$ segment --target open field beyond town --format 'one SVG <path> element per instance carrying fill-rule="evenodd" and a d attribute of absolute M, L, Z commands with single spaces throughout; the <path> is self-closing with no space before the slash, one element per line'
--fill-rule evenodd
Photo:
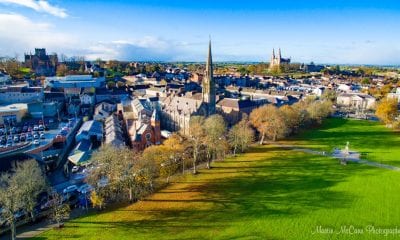
<path fill-rule="evenodd" d="M 334 159 L 267 145 L 253 147 L 245 154 L 214 163 L 211 170 L 200 170 L 200 174 L 194 176 L 188 175 L 177 180 L 161 191 L 135 204 L 107 210 L 100 214 L 93 214 L 68 222 L 63 230 L 49 230 L 35 239 L 297 239 L 383 239 L 384 235 L 379 235 L 365 231 L 368 225 L 385 228 L 400 226 L 400 209 L 398 205 L 400 201 L 400 172 L 377 168 L 365 165 L 352 163 L 345 166 L 341 165 Z M 334 119 L 328 119 L 322 128 L 304 133 L 291 143 L 331 151 L 334 146 L 343 147 L 349 140 L 351 149 L 367 153 L 367 159 L 375 161 L 383 161 L 388 164 L 400 165 L 398 160 L 400 149 L 397 145 L 400 140 L 398 136 L 377 123 Z M 351 225 L 364 231 L 362 234 L 324 234 L 316 232 L 318 226 L 340 231 L 342 226 L 350 228 Z M 396 239 L 399 235 L 389 235 L 384 239 Z"/>

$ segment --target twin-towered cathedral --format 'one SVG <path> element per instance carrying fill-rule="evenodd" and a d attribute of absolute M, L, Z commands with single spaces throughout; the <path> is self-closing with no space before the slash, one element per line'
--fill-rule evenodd
<path fill-rule="evenodd" d="M 277 57 L 275 54 L 275 49 L 273 49 L 270 62 L 269 68 L 272 69 L 275 67 L 278 67 L 284 64 L 290 64 L 291 59 L 289 58 L 282 58 L 281 53 L 281 49 L 279 48 Z"/>

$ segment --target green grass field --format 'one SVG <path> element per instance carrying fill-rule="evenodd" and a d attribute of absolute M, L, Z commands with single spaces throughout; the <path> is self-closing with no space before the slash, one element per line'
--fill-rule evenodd
<path fill-rule="evenodd" d="M 195 176 L 189 175 L 175 181 L 163 190 L 138 203 L 109 210 L 99 214 L 93 214 L 68 222 L 63 230 L 48 230 L 35 239 L 261 239 L 399 239 L 400 235 L 390 235 L 386 237 L 368 232 L 365 227 L 369 225 L 385 228 L 400 227 L 400 172 L 391 171 L 359 164 L 340 165 L 335 159 L 269 146 L 253 147 L 247 154 L 214 163 L 211 170 L 202 170 Z M 310 143 L 301 142 L 301 144 L 314 145 L 318 141 L 324 139 L 321 145 L 337 142 L 328 134 L 330 130 L 337 137 L 342 138 L 348 131 L 356 147 L 355 135 L 362 136 L 361 130 L 371 128 L 373 135 L 382 138 L 394 139 L 395 135 L 376 125 L 361 121 L 340 122 L 334 119 L 327 121 L 322 130 L 314 130 L 304 135 Z M 364 234 L 329 234 L 315 233 L 318 226 L 340 232 L 341 226 L 353 226 L 363 230 Z M 389 160 L 391 151 L 395 155 L 399 151 L 388 142 L 386 155 Z M 370 156 L 374 150 L 383 151 L 385 147 L 382 139 L 380 148 L 373 148 L 371 143 Z"/>
<path fill-rule="evenodd" d="M 322 127 L 311 131 L 306 131 L 292 139 L 291 143 L 307 148 L 317 149 L 331 152 L 334 147 L 344 148 L 347 141 L 349 141 L 351 150 L 355 150 L 362 154 L 362 158 L 372 161 L 396 166 L 400 166 L 400 133 L 387 128 L 378 122 L 357 120 L 336 119 L 334 118 L 326 120 Z"/>

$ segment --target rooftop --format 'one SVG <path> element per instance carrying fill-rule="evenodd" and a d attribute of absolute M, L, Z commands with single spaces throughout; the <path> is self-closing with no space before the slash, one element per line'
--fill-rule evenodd
<path fill-rule="evenodd" d="M 17 104 L 12 104 L 8 105 L 0 106 L 0 112 L 17 112 L 21 110 L 27 110 L 27 104 L 21 103 L 15 103 Z"/>

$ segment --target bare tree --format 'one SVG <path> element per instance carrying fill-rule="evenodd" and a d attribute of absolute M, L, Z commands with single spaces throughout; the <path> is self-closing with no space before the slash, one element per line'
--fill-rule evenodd
<path fill-rule="evenodd" d="M 226 138 L 225 136 L 226 130 L 226 125 L 224 120 L 222 116 L 217 114 L 214 115 L 212 115 L 206 119 L 203 126 L 205 135 L 204 138 L 204 142 L 206 147 L 207 155 L 207 168 L 211 168 L 211 161 L 215 159 L 217 155 L 219 150 L 224 150 L 221 146 L 225 145 L 223 144 Z"/>
<path fill-rule="evenodd" d="M 51 197 L 50 204 L 51 213 L 49 217 L 50 217 L 51 221 L 57 223 L 57 227 L 59 228 L 63 226 L 63 222 L 70 217 L 70 208 L 68 204 L 63 202 L 63 197 L 55 191 L 53 191 L 50 197 Z"/>
<path fill-rule="evenodd" d="M 244 115 L 241 121 L 240 121 L 229 130 L 228 137 L 228 141 L 230 145 L 233 149 L 233 154 L 236 155 L 237 151 L 244 152 L 248 147 L 254 140 L 254 131 L 251 127 L 247 115 Z"/>
<path fill-rule="evenodd" d="M 32 159 L 19 163 L 17 169 L 15 172 L 14 176 L 13 176 L 20 185 L 21 196 L 23 201 L 23 207 L 30 215 L 32 221 L 35 221 L 35 217 L 36 218 L 34 209 L 37 204 L 39 194 L 48 190 L 50 186 L 49 185 L 44 174 L 36 160 Z"/>
<path fill-rule="evenodd" d="M 35 160 L 28 160 L 17 164 L 17 167 L 13 170 L 13 174 L 7 173 L 3 173 L 0 178 L 0 205 L 2 205 L 7 219 L 11 226 L 12 238 L 15 239 L 16 231 L 15 221 L 16 222 L 15 214 L 17 211 L 26 210 L 30 215 L 33 221 L 35 220 L 34 206 L 36 207 L 38 195 L 42 192 L 48 190 L 48 185 L 44 176 L 38 164 Z"/>
<path fill-rule="evenodd" d="M 200 116 L 195 116 L 190 119 L 190 125 L 189 130 L 190 134 L 190 142 L 193 149 L 193 174 L 197 173 L 196 167 L 198 160 L 198 159 L 200 152 L 201 146 L 202 146 L 205 134 L 204 132 L 203 125 L 205 121 L 204 117 Z"/>

